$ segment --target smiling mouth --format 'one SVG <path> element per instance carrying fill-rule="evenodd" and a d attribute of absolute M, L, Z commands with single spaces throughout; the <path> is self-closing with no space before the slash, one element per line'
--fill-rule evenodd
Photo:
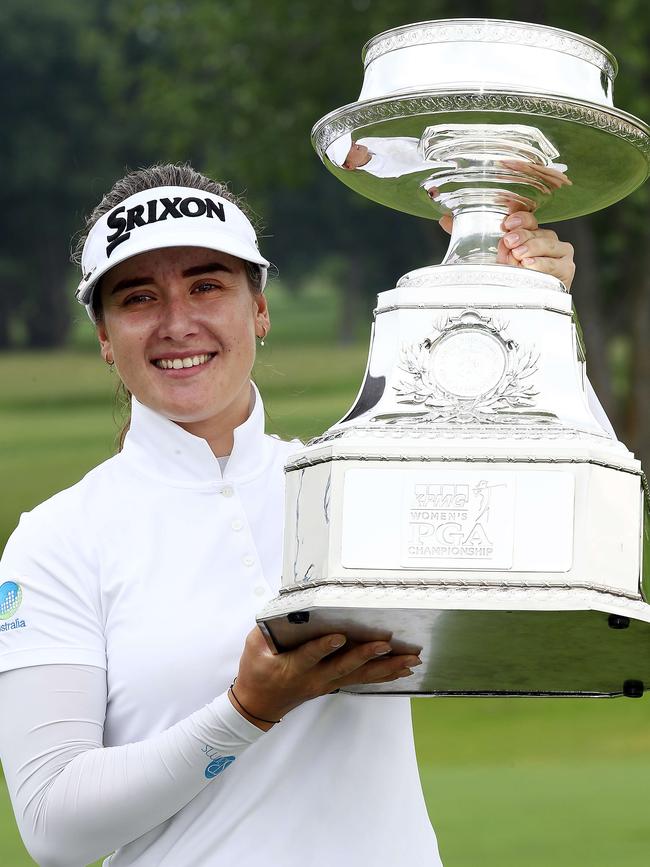
<path fill-rule="evenodd" d="M 179 370 L 185 368 L 197 367 L 205 364 L 211 360 L 217 353 L 205 353 L 207 354 L 190 355 L 180 358 L 161 358 L 153 360 L 152 363 L 160 369 L 168 370 L 171 369 Z"/>

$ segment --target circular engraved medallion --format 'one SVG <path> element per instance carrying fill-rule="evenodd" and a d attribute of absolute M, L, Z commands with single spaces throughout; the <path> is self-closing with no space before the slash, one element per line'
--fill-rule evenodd
<path fill-rule="evenodd" d="M 431 352 L 431 371 L 440 387 L 448 393 L 463 398 L 475 398 L 487 393 L 497 386 L 505 372 L 507 364 L 506 352 L 503 344 L 498 338 L 483 330 L 468 328 L 456 330 L 443 336 L 433 344 Z"/>

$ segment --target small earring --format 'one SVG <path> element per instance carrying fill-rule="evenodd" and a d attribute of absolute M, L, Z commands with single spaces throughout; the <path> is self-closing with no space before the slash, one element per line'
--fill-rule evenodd
<path fill-rule="evenodd" d="M 260 343 L 260 347 L 264 347 L 265 345 L 265 336 L 266 338 L 268 332 L 266 328 L 261 336 Z"/>
<path fill-rule="evenodd" d="M 105 360 L 106 364 L 110 367 L 113 367 L 114 365 L 114 358 L 110 357 L 106 357 Z"/>

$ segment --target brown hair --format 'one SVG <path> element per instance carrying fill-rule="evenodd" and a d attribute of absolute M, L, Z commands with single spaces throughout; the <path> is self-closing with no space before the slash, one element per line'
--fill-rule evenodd
<path fill-rule="evenodd" d="M 259 228 L 257 218 L 242 198 L 232 193 L 225 184 L 217 182 L 198 172 L 188 163 L 158 164 L 130 172 L 116 182 L 86 219 L 83 232 L 79 234 L 72 255 L 73 262 L 80 265 L 83 248 L 90 231 L 97 221 L 106 213 L 134 194 L 158 187 L 167 186 L 179 186 L 192 188 L 217 195 L 237 205 L 246 215 L 257 231 Z M 117 450 L 121 450 L 130 425 L 130 406 L 131 394 L 124 384 L 120 381 L 117 388 L 115 404 L 116 412 L 124 419 L 117 440 Z M 262 270 L 259 265 L 245 261 L 245 268 L 251 292 L 258 293 L 262 291 Z M 100 280 L 95 287 L 92 300 L 93 315 L 98 322 L 102 317 Z"/>

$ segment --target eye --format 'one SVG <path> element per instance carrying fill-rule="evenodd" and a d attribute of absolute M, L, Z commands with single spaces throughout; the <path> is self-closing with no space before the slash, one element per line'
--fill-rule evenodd
<path fill-rule="evenodd" d="M 123 306 L 128 306 L 141 304 L 146 302 L 152 299 L 152 296 L 144 293 L 136 293 L 125 298 L 122 303 Z"/>
<path fill-rule="evenodd" d="M 217 290 L 223 288 L 221 284 L 217 282 L 213 281 L 205 281 L 205 280 L 195 284 L 192 288 L 192 292 L 197 292 L 202 294 Z"/>

